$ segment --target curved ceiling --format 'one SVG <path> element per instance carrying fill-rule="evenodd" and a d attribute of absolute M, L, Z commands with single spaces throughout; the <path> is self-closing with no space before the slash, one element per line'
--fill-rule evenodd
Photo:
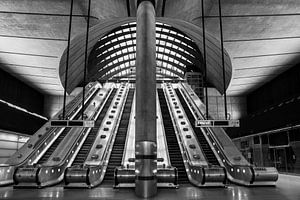
<path fill-rule="evenodd" d="M 89 65 L 93 66 L 89 71 L 90 78 L 95 79 L 104 76 L 110 79 L 109 73 L 114 72 L 120 68 L 125 68 L 118 74 L 112 73 L 116 76 L 124 76 L 124 70 L 128 73 L 132 72 L 129 67 L 134 65 L 135 47 L 135 18 L 126 18 L 124 19 L 104 20 L 90 29 L 89 33 L 88 54 L 90 57 L 90 61 Z M 171 76 L 181 78 L 183 78 L 186 66 L 193 65 L 202 70 L 201 63 L 201 53 L 203 46 L 202 35 L 202 31 L 199 27 L 184 21 L 173 19 L 157 18 L 157 64 L 160 69 L 159 72 L 164 74 L 169 77 Z M 222 94 L 224 90 L 223 79 L 223 71 L 221 59 L 221 51 L 220 42 L 207 32 L 206 44 L 207 56 L 207 74 L 208 84 L 214 85 Z M 71 41 L 68 74 L 67 92 L 71 92 L 83 80 L 84 58 L 85 34 L 80 34 Z M 228 54 L 225 50 L 225 88 L 227 88 L 231 79 L 231 62 Z M 66 65 L 66 49 L 60 61 L 59 72 L 62 84 L 64 85 L 64 81 Z"/>
<path fill-rule="evenodd" d="M 109 80 L 116 76 L 118 77 L 122 76 L 124 78 L 135 71 L 136 45 L 136 22 L 125 24 L 113 30 L 98 41 L 91 52 L 89 57 L 88 72 L 90 80 Z M 202 64 L 202 56 L 196 44 L 188 37 L 183 33 L 170 26 L 158 22 L 156 25 L 156 49 L 157 69 L 157 73 L 166 77 L 174 79 L 183 79 L 188 65 L 199 69 L 194 69 L 194 71 L 199 71 Z"/>
<path fill-rule="evenodd" d="M 222 0 L 224 44 L 232 59 L 232 80 L 226 94 L 237 96 L 246 95 L 300 62 L 300 16 L 299 12 L 300 0 L 269 0 L 265 1 L 243 0 Z M 0 0 L 0 60 L 2 69 L 44 94 L 49 95 L 63 95 L 63 90 L 58 71 L 59 62 L 62 54 L 67 44 L 69 17 L 70 0 Z M 170 19 L 178 19 L 192 23 L 196 26 L 201 27 L 201 0 L 157 0 L 156 15 Z M 136 9 L 135 4 L 136 0 L 92 0 L 92 10 L 91 27 L 101 22 L 105 24 L 107 20 L 122 19 L 135 16 Z M 220 37 L 217 0 L 204 0 L 205 20 L 206 30 L 216 38 Z M 71 37 L 73 38 L 86 29 L 86 18 L 88 7 L 88 0 L 74 0 L 74 14 Z M 110 27 L 104 27 L 102 28 L 109 32 Z M 125 19 L 124 24 L 129 22 Z"/>

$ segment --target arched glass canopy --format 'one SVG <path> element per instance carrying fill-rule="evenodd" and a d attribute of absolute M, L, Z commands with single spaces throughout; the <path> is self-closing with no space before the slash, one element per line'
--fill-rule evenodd
<path fill-rule="evenodd" d="M 94 80 L 122 80 L 135 79 L 136 42 L 136 22 L 125 24 L 115 29 L 100 39 L 98 41 L 91 52 L 89 58 L 89 77 Z M 196 44 L 182 32 L 166 24 L 156 22 L 156 49 L 157 79 L 170 80 L 183 80 L 186 71 L 190 70 L 199 71 L 202 61 L 202 56 Z"/>

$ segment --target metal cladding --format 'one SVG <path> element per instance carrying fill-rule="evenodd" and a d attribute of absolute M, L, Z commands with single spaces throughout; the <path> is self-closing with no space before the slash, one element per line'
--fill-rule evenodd
<path fill-rule="evenodd" d="M 135 186 L 135 190 L 137 195 L 145 198 L 150 197 L 156 194 L 157 192 L 157 179 L 156 175 L 157 171 L 157 154 L 156 150 L 157 148 L 156 143 L 147 141 L 144 141 L 136 143 L 135 173 L 136 173 Z"/>
<path fill-rule="evenodd" d="M 148 1 L 152 3 L 155 8 L 156 4 L 156 0 L 137 0 L 137 5 L 140 6 L 138 5 L 144 1 Z"/>
<path fill-rule="evenodd" d="M 70 183 L 87 183 L 85 184 L 89 185 L 88 180 L 88 168 L 67 168 L 65 172 L 65 174 L 64 181 L 66 185 Z"/>
<path fill-rule="evenodd" d="M 158 90 L 157 117 L 157 142 L 141 140 L 135 144 L 135 124 L 134 109 L 130 111 L 130 120 L 130 124 L 127 130 L 128 137 L 125 148 L 125 154 L 121 153 L 119 146 L 115 142 L 121 139 L 116 135 L 115 139 L 99 142 L 109 137 L 110 133 L 104 137 L 103 131 L 113 124 L 118 125 L 112 121 L 106 119 L 113 120 L 113 114 L 119 115 L 114 109 L 123 110 L 117 106 L 124 105 L 121 99 L 125 98 L 127 91 L 123 82 L 114 86 L 108 82 L 100 92 L 94 92 L 92 96 L 87 99 L 91 100 L 87 109 L 87 117 L 94 113 L 95 106 L 92 102 L 99 101 L 103 98 L 107 100 L 103 107 L 103 126 L 99 128 L 98 139 L 93 140 L 92 148 L 88 156 L 83 156 L 81 149 L 87 150 L 84 145 L 92 141 L 82 137 L 72 141 L 67 138 L 68 143 L 62 143 L 61 147 L 52 148 L 52 142 L 61 142 L 61 139 L 50 137 L 42 137 L 39 130 L 37 134 L 40 140 L 30 141 L 13 157 L 19 161 L 27 154 L 25 161 L 15 166 L 5 165 L 0 165 L 0 185 L 10 184 L 13 176 L 14 188 L 41 188 L 59 183 L 64 180 L 66 188 L 93 188 L 101 183 L 114 185 L 115 188 L 128 187 L 135 187 L 137 195 L 141 197 L 150 197 L 156 194 L 158 187 L 176 188 L 181 184 L 190 183 L 197 187 L 224 187 L 227 181 L 244 186 L 274 186 L 278 178 L 278 171 L 272 167 L 255 167 L 249 164 L 228 137 L 222 128 L 203 127 L 203 132 L 193 132 L 188 129 L 194 129 L 194 125 L 187 125 L 189 120 L 192 123 L 193 119 L 186 119 L 184 115 L 201 118 L 205 109 L 199 98 L 187 83 L 163 83 Z M 39 144 L 48 150 L 54 150 L 54 156 L 46 153 L 40 158 L 36 157 L 42 149 Z M 74 101 L 73 109 L 66 109 L 72 118 L 73 111 L 79 109 L 78 104 Z M 58 132 L 52 132 L 52 128 L 42 129 L 49 135 L 63 134 Z M 30 156 L 27 151 L 36 145 L 34 155 Z M 116 165 L 117 159 L 110 152 L 121 154 L 120 159 Z M 53 156 L 46 164 L 44 155 Z M 72 135 L 87 135 L 85 131 L 78 134 L 75 130 Z M 177 149 L 166 149 L 178 143 Z M 202 152 L 195 151 L 199 144 L 202 148 Z M 124 107 L 123 114 L 129 114 L 129 110 Z M 93 86 L 87 93 L 86 98 L 93 90 Z M 165 128 L 165 136 L 162 131 L 163 124 Z M 81 145 L 76 141 L 85 141 Z M 100 149 L 107 150 L 97 153 Z M 108 106 L 113 112 L 108 112 Z M 109 130 L 116 130 L 111 126 Z M 197 141 L 194 133 L 199 137 Z M 117 145 L 115 149 L 111 144 Z M 126 87 L 132 87 L 130 83 Z M 121 119 L 120 124 L 125 123 Z M 100 156 L 103 160 L 97 160 Z M 216 156 L 217 162 L 213 161 Z M 111 146 L 107 149 L 105 145 Z M 133 93 L 134 88 L 130 89 Z M 117 91 L 116 86 L 120 89 Z"/>
<path fill-rule="evenodd" d="M 36 182 L 38 182 L 38 177 L 39 169 L 37 168 L 20 168 L 18 169 L 17 169 L 14 175 L 14 180 L 15 184 L 19 183 L 20 182 L 32 183 L 32 185 L 35 185 Z"/>
<path fill-rule="evenodd" d="M 139 4 L 137 12 L 137 32 L 136 47 L 137 51 L 136 56 L 136 123 L 135 152 L 136 188 L 135 190 L 137 195 L 143 197 L 149 197 L 155 195 L 157 192 L 157 184 L 156 173 L 157 169 L 156 134 L 156 61 L 156 49 L 155 10 L 153 4 L 149 1 L 144 1 Z"/>

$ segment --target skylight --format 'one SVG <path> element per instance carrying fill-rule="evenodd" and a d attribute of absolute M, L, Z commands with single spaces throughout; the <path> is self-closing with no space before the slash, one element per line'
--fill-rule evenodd
<path fill-rule="evenodd" d="M 134 76 L 135 70 L 136 46 L 136 24 L 134 21 L 133 23 L 125 24 L 119 27 L 117 31 L 113 31 L 100 39 L 94 49 L 95 53 L 91 54 L 96 56 L 94 58 L 90 58 L 96 66 L 98 72 L 96 75 L 99 79 L 106 78 L 110 79 L 116 77 Z M 187 44 L 193 44 L 191 39 L 187 36 L 179 31 L 177 33 L 175 29 L 168 25 L 157 22 L 156 27 L 156 46 L 157 68 L 158 66 L 157 76 L 164 77 L 183 78 L 185 71 L 186 65 L 193 65 L 197 66 L 194 61 L 201 58 L 200 51 L 195 48 L 195 44 L 193 47 Z"/>

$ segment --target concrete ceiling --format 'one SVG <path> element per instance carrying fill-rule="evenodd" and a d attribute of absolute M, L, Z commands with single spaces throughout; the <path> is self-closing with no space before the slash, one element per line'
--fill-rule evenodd
<path fill-rule="evenodd" d="M 70 5 L 68 0 L 0 0 L 0 61 L 3 65 L 4 69 L 21 80 L 42 92 L 46 94 L 60 95 L 64 92 L 58 77 L 58 69 L 60 58 L 67 44 L 69 16 Z M 77 15 L 73 18 L 72 29 L 72 37 L 81 32 L 86 30 L 86 20 L 81 6 L 76 3 L 74 7 L 74 14 Z"/>
<path fill-rule="evenodd" d="M 300 61 L 300 0 L 222 0 L 224 44 L 232 60 L 233 68 L 233 76 L 230 86 L 226 92 L 230 95 L 245 95 L 277 76 Z M 60 58 L 67 44 L 70 0 L 0 0 L 0 61 L 6 71 L 45 94 L 61 95 L 63 90 L 58 73 L 58 69 Z M 181 19 L 201 26 L 201 0 L 166 0 L 163 6 L 163 0 L 158 0 L 158 15 L 173 18 Z M 92 0 L 92 25 L 96 24 L 98 20 L 119 17 L 134 16 L 135 9 L 134 0 Z M 219 38 L 218 9 L 218 0 L 205 0 L 206 30 L 213 34 L 216 38 Z M 86 29 L 87 0 L 75 0 L 73 21 L 72 38 Z M 130 12 L 126 9 L 129 4 Z"/>

